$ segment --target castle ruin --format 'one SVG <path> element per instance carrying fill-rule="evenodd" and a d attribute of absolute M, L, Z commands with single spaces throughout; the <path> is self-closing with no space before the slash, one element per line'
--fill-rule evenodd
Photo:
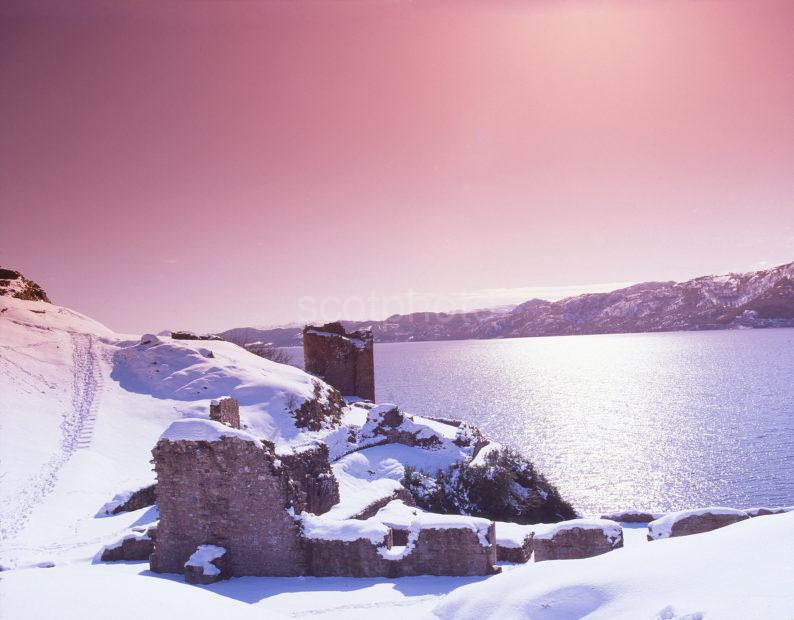
<path fill-rule="evenodd" d="M 375 401 L 373 338 L 371 330 L 359 330 L 347 333 L 341 323 L 335 322 L 319 326 L 307 325 L 303 330 L 304 364 L 305 370 L 320 377 L 341 392 L 345 396 L 357 396 L 366 400 Z"/>

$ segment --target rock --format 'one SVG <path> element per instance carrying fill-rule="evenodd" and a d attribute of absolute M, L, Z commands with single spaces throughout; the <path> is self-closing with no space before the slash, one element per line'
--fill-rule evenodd
<path fill-rule="evenodd" d="M 29 301 L 41 301 L 51 303 L 45 292 L 39 285 L 23 276 L 20 272 L 13 270 L 0 267 L 0 296 L 7 296 Z"/>
<path fill-rule="evenodd" d="M 648 523 L 662 517 L 664 513 L 654 513 L 642 511 L 630 510 L 621 511 L 601 516 L 601 519 L 610 520 L 622 523 Z"/>
<path fill-rule="evenodd" d="M 359 520 L 365 520 L 372 517 L 393 501 L 401 501 L 408 506 L 415 506 L 415 502 L 412 495 L 407 489 L 399 488 L 390 495 L 379 499 L 371 503 L 364 509 L 349 518 Z M 401 543 L 395 541 L 394 545 L 400 545 Z"/>
<path fill-rule="evenodd" d="M 751 517 L 766 516 L 785 513 L 789 512 L 794 511 L 794 506 L 790 506 L 788 507 L 780 507 L 776 508 L 762 507 L 758 507 L 745 510 L 746 513 Z"/>
<path fill-rule="evenodd" d="M 378 444 L 385 443 L 397 443 L 413 447 L 429 448 L 439 446 L 442 442 L 436 431 L 423 424 L 415 423 L 413 417 L 402 413 L 395 404 L 381 404 L 370 409 L 367 415 L 367 420 L 359 432 L 359 441 L 366 443 L 371 440 Z"/>
<path fill-rule="evenodd" d="M 238 401 L 231 397 L 225 397 L 218 400 L 213 400 L 210 405 L 210 411 L 209 415 L 210 419 L 221 423 L 232 428 L 240 429 L 240 424 L 239 405 Z"/>
<path fill-rule="evenodd" d="M 647 538 L 650 541 L 673 537 L 683 536 L 711 531 L 750 518 L 749 514 L 742 510 L 724 507 L 712 507 L 708 508 L 671 513 L 649 523 Z"/>
<path fill-rule="evenodd" d="M 318 326 L 307 325 L 303 331 L 304 359 L 305 370 L 322 378 L 345 396 L 357 396 L 361 398 L 375 401 L 373 340 L 371 330 L 360 330 L 348 333 L 339 322 Z"/>
<path fill-rule="evenodd" d="M 156 527 L 144 532 L 134 532 L 125 536 L 115 543 L 106 546 L 99 552 L 99 560 L 103 562 L 122 561 L 145 561 L 149 559 L 154 550 L 154 537 L 156 534 Z"/>
<path fill-rule="evenodd" d="M 597 556 L 623 546 L 622 528 L 616 522 L 605 520 L 591 520 L 579 519 L 564 522 L 536 529 L 533 533 L 532 544 L 535 562 L 550 560 L 575 559 L 581 559 Z"/>
<path fill-rule="evenodd" d="M 295 425 L 300 428 L 304 428 L 311 431 L 319 431 L 325 426 L 337 427 L 341 421 L 342 411 L 345 404 L 341 395 L 337 390 L 325 385 L 318 380 L 313 381 L 313 396 L 306 400 L 299 406 L 292 410 Z"/>
<path fill-rule="evenodd" d="M 225 338 L 216 334 L 196 334 L 196 333 L 184 330 L 171 331 L 171 338 L 181 340 L 202 340 L 221 341 Z"/>
<path fill-rule="evenodd" d="M 195 551 L 184 565 L 184 576 L 187 583 L 199 585 L 208 585 L 231 577 L 229 555 L 225 548 L 214 545 L 199 545 Z"/>

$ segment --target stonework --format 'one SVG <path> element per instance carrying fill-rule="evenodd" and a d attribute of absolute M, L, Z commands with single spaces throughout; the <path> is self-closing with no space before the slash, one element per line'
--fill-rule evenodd
<path fill-rule="evenodd" d="M 663 516 L 658 513 L 654 513 L 643 511 L 628 510 L 607 514 L 600 517 L 602 519 L 610 520 L 623 523 L 648 523 Z"/>
<path fill-rule="evenodd" d="M 129 534 L 114 544 L 104 547 L 99 554 L 99 558 L 101 562 L 124 561 L 143 561 L 148 560 L 154 549 L 154 541 L 156 534 L 156 527 L 151 527 L 146 532 Z"/>
<path fill-rule="evenodd" d="M 320 326 L 306 326 L 303 331 L 304 359 L 305 371 L 319 376 L 346 396 L 356 396 L 369 400 L 375 400 L 373 338 L 370 330 L 360 330 L 348 333 L 338 321 Z"/>
<path fill-rule="evenodd" d="M 218 547 L 218 554 L 207 560 L 203 561 L 194 562 L 194 558 L 206 548 L 206 546 L 200 546 L 184 567 L 185 582 L 198 585 L 208 585 L 223 580 L 227 579 L 231 576 L 230 563 L 230 557 L 228 551 Z"/>
<path fill-rule="evenodd" d="M 331 469 L 328 458 L 329 450 L 326 444 L 319 442 L 317 444 L 293 450 L 292 454 L 279 454 L 278 457 L 284 469 L 289 473 L 288 488 L 288 502 L 294 509 L 298 513 L 306 511 L 318 515 L 323 514 L 339 501 L 339 493 L 338 484 Z"/>
<path fill-rule="evenodd" d="M 561 527 L 551 537 L 545 538 L 534 537 L 532 541 L 535 562 L 550 560 L 573 559 L 581 559 L 597 556 L 623 546 L 622 532 L 618 537 L 612 537 L 604 529 L 579 527 L 573 526 Z"/>
<path fill-rule="evenodd" d="M 487 544 L 483 545 L 477 533 L 468 527 L 444 528 L 426 528 L 419 531 L 414 542 L 402 552 L 395 545 L 392 531 L 377 545 L 366 539 L 351 541 L 306 539 L 306 558 L 307 574 L 316 576 L 383 577 L 393 578 L 422 575 L 451 576 L 482 576 L 496 573 L 496 552 L 494 527 L 492 523 L 489 531 Z M 390 550 L 394 552 L 391 556 L 383 550 Z"/>
<path fill-rule="evenodd" d="M 524 540 L 522 545 L 518 547 L 510 547 L 501 545 L 497 545 L 497 559 L 500 561 L 515 563 L 527 563 L 532 555 L 533 549 L 533 538 L 531 533 Z"/>
<path fill-rule="evenodd" d="M 484 575 L 493 573 L 496 560 L 495 527 L 487 520 L 458 517 L 442 517 L 412 524 L 395 538 L 395 530 L 381 524 L 382 540 L 364 537 L 356 540 L 304 532 L 305 520 L 301 513 L 326 513 L 339 500 L 338 485 L 328 462 L 328 446 L 320 442 L 277 454 L 273 444 L 210 420 L 196 420 L 175 421 L 152 451 L 157 478 L 156 493 L 160 518 L 149 566 L 155 572 L 184 572 L 191 583 L 206 583 L 231 576 L 296 576 L 301 575 L 365 577 L 423 575 Z M 195 554 L 206 548 L 222 548 L 223 560 L 214 569 L 202 564 L 211 574 L 200 574 L 185 564 L 196 564 Z M 383 506 L 374 504 L 357 516 L 366 521 Z M 411 498 L 398 493 L 387 501 Z"/>
<path fill-rule="evenodd" d="M 233 576 L 287 576 L 304 574 L 303 555 L 298 526 L 286 510 L 290 480 L 288 471 L 276 467 L 273 445 L 241 440 L 234 437 L 223 437 L 216 441 L 160 440 L 153 450 L 155 470 L 157 475 L 157 500 L 160 516 L 156 546 L 151 558 L 151 569 L 156 572 L 182 572 L 186 562 L 199 545 L 209 544 L 226 548 L 229 553 L 229 574 Z"/>
<path fill-rule="evenodd" d="M 691 514 L 681 513 L 668 518 L 671 522 L 669 528 L 663 525 L 660 527 L 665 518 L 649 523 L 647 538 L 650 542 L 661 538 L 685 536 L 711 531 L 751 518 L 745 511 L 733 510 L 729 512 L 713 512 L 700 510 L 702 511 L 692 511 Z"/>
<path fill-rule="evenodd" d="M 497 571 L 494 567 L 497 560 L 495 540 L 495 525 L 491 523 L 487 538 L 487 546 L 482 544 L 477 533 L 467 528 L 446 528 L 438 529 L 432 528 L 422 529 L 415 544 L 415 548 L 396 565 L 397 571 L 387 576 L 436 575 L 464 576 L 492 574 Z"/>
<path fill-rule="evenodd" d="M 210 419 L 221 423 L 236 429 L 240 429 L 239 403 L 233 398 L 229 397 L 225 397 L 217 401 L 212 401 L 210 405 Z"/>

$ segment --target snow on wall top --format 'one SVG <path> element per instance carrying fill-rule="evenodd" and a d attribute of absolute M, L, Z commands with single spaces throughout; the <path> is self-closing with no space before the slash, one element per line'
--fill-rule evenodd
<path fill-rule="evenodd" d="M 535 524 L 530 527 L 532 531 L 535 539 L 551 539 L 558 533 L 563 530 L 576 528 L 587 529 L 601 529 L 607 537 L 614 538 L 622 536 L 622 529 L 620 525 L 614 521 L 603 519 L 575 519 L 552 524 Z"/>
<path fill-rule="evenodd" d="M 744 516 L 748 515 L 747 511 L 726 507 L 706 507 L 706 508 L 687 510 L 666 514 L 660 518 L 648 523 L 648 528 L 649 534 L 655 538 L 663 538 L 670 537 L 673 526 L 678 522 L 689 517 L 710 514 Z"/>
<path fill-rule="evenodd" d="M 253 443 L 259 447 L 264 446 L 259 439 L 247 432 L 235 429 L 215 421 L 197 418 L 189 418 L 173 421 L 158 439 L 171 442 L 184 441 L 206 441 L 211 442 L 220 440 L 224 437 L 230 437 Z"/>
<path fill-rule="evenodd" d="M 531 525 L 524 525 L 508 522 L 496 522 L 495 535 L 496 533 L 496 544 L 502 547 L 511 548 L 518 548 L 522 547 L 526 538 L 531 535 L 535 526 Z"/>
<path fill-rule="evenodd" d="M 329 518 L 325 515 L 321 516 L 316 516 L 310 513 L 303 513 L 300 517 L 303 535 L 307 539 L 351 542 L 361 539 L 365 539 L 376 545 L 383 544 L 385 539 L 389 532 L 389 528 L 383 524 L 372 520 L 338 519 Z"/>

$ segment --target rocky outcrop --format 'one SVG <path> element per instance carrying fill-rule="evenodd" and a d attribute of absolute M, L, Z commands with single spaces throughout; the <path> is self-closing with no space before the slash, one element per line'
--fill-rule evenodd
<path fill-rule="evenodd" d="M 342 411 L 345 404 L 341 394 L 335 389 L 325 386 L 318 380 L 313 380 L 313 395 L 300 405 L 292 409 L 292 414 L 294 418 L 294 422 L 297 427 L 313 431 L 319 431 L 325 426 L 335 427 L 339 425 L 341 421 Z"/>
<path fill-rule="evenodd" d="M 556 524 L 550 528 L 536 529 L 533 534 L 531 543 L 535 562 L 551 560 L 580 559 L 592 557 L 603 554 L 623 546 L 623 540 L 622 529 L 617 523 L 604 520 L 575 520 Z"/>
<path fill-rule="evenodd" d="M 240 422 L 239 405 L 238 401 L 230 397 L 226 397 L 218 400 L 213 400 L 210 405 L 209 415 L 210 419 L 221 423 L 232 428 L 240 429 Z"/>
<path fill-rule="evenodd" d="M 369 410 L 366 422 L 359 432 L 359 444 L 366 444 L 397 443 L 413 447 L 432 448 L 441 445 L 441 439 L 431 428 L 423 424 L 415 423 L 413 417 L 402 412 L 393 404 L 381 404 Z"/>
<path fill-rule="evenodd" d="M 703 509 L 684 511 L 668 514 L 649 523 L 647 538 L 650 541 L 673 537 L 684 536 L 711 531 L 750 518 L 749 514 L 742 510 L 724 507 L 712 507 Z"/>
<path fill-rule="evenodd" d="M 345 396 L 356 396 L 369 400 L 375 400 L 373 339 L 370 330 L 346 332 L 341 323 L 336 322 L 319 326 L 306 326 L 303 331 L 304 362 L 305 370 L 322 378 Z"/>
<path fill-rule="evenodd" d="M 41 301 L 51 303 L 46 293 L 39 285 L 23 276 L 20 272 L 10 269 L 0 267 L 0 296 L 7 296 L 29 301 Z"/>

